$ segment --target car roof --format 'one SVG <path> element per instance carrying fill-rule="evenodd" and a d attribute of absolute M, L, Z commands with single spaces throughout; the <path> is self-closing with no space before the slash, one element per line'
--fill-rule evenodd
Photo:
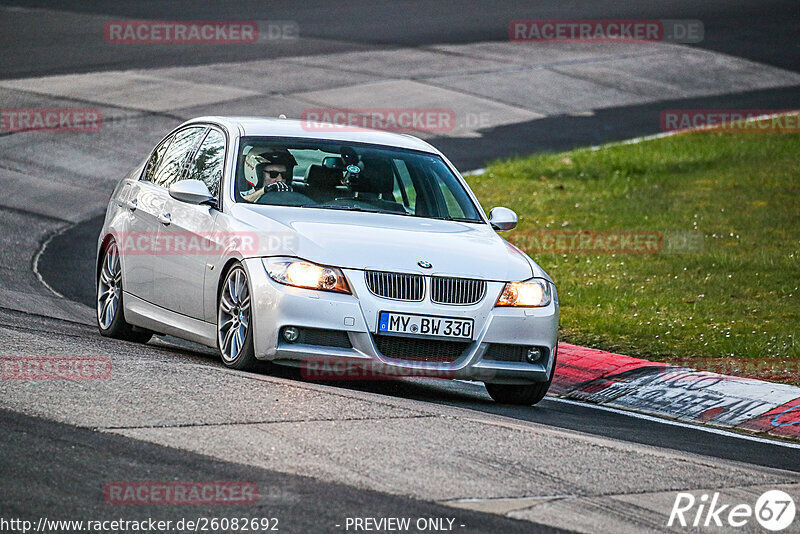
<path fill-rule="evenodd" d="M 305 120 L 259 117 L 246 117 L 206 116 L 192 119 L 183 124 L 199 123 L 218 123 L 233 131 L 238 130 L 241 136 L 292 137 L 365 143 L 410 149 L 437 154 L 441 153 L 428 143 L 416 137 L 410 135 L 362 128 L 345 129 L 343 126 Z"/>

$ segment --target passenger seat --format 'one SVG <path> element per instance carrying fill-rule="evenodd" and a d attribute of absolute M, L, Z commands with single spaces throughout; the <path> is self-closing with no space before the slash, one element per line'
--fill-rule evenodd
<path fill-rule="evenodd" d="M 306 185 L 306 189 L 305 193 L 312 198 L 318 203 L 325 203 L 333 200 L 342 192 L 337 190 L 337 186 L 341 185 L 341 180 L 343 175 L 342 171 L 332 168 L 328 168 L 321 165 L 312 164 L 307 168 L 304 181 Z"/>

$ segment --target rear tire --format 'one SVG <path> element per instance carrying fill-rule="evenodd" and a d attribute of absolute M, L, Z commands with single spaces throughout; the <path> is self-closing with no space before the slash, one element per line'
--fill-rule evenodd
<path fill-rule="evenodd" d="M 113 238 L 106 244 L 101 261 L 101 266 L 97 281 L 96 308 L 96 318 L 99 331 L 102 336 L 140 343 L 145 343 L 151 339 L 153 332 L 137 329 L 125 321 L 123 307 L 123 296 L 121 266 L 119 250 Z"/>
<path fill-rule="evenodd" d="M 259 362 L 255 357 L 253 338 L 251 296 L 247 275 L 241 264 L 236 264 L 226 273 L 223 284 L 219 293 L 217 311 L 217 344 L 223 364 L 230 368 L 238 370 L 253 370 Z"/>
<path fill-rule="evenodd" d="M 502 404 L 523 405 L 527 406 L 534 405 L 541 401 L 545 396 L 552 382 L 556 365 L 556 357 L 554 357 L 553 364 L 549 377 L 547 381 L 530 385 L 516 385 L 485 383 L 486 390 L 494 401 Z"/>

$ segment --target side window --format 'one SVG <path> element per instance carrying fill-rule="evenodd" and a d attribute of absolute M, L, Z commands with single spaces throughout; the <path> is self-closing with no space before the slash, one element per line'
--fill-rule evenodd
<path fill-rule="evenodd" d="M 465 217 L 463 210 L 448 185 L 441 181 L 440 180 L 439 185 L 446 204 L 448 215 L 452 217 L 457 217 L 461 218 Z"/>
<path fill-rule="evenodd" d="M 479 217 L 478 213 L 466 191 L 461 185 L 455 175 L 449 171 L 442 160 L 432 160 L 432 164 L 426 167 L 425 172 L 429 174 L 436 179 L 434 183 L 438 184 L 438 191 L 433 191 L 434 201 L 440 214 L 456 218 L 460 218 L 475 219 Z"/>
<path fill-rule="evenodd" d="M 205 183 L 213 196 L 218 197 L 220 184 L 223 172 L 223 168 L 225 151 L 225 139 L 223 134 L 219 131 L 212 128 L 199 148 L 196 156 L 190 167 L 189 172 L 188 179 L 192 179 L 199 180 Z"/>
<path fill-rule="evenodd" d="M 409 170 L 405 162 L 401 159 L 394 159 L 394 165 L 397 172 L 397 176 L 396 181 L 398 182 L 395 187 L 396 191 L 395 197 L 399 195 L 402 199 L 405 206 L 410 209 L 413 214 L 415 211 L 417 194 L 410 175 Z M 400 189 L 402 186 L 402 192 Z"/>
<path fill-rule="evenodd" d="M 202 133 L 205 131 L 205 127 L 194 127 L 183 130 L 176 133 L 173 140 L 155 171 L 155 175 L 153 182 L 157 185 L 168 188 L 177 180 L 179 179 L 187 158 L 191 152 Z"/>
<path fill-rule="evenodd" d="M 153 182 L 156 168 L 161 161 L 174 136 L 171 135 L 162 141 L 151 154 L 146 165 L 141 179 L 145 181 Z"/>

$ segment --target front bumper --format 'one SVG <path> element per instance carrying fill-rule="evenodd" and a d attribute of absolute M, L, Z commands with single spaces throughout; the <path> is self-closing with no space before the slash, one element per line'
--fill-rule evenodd
<path fill-rule="evenodd" d="M 377 365 L 389 375 L 400 376 L 427 375 L 498 383 L 525 384 L 546 381 L 550 376 L 556 349 L 558 321 L 558 300 L 555 290 L 551 304 L 542 308 L 496 308 L 494 304 L 503 287 L 503 282 L 488 282 L 486 296 L 479 304 L 465 306 L 432 304 L 427 297 L 421 302 L 399 301 L 377 297 L 368 290 L 362 271 L 343 269 L 353 294 L 349 295 L 296 288 L 274 282 L 267 274 L 260 259 L 244 260 L 252 291 L 254 349 L 257 358 L 282 364 L 300 366 L 305 362 L 323 359 Z M 375 339 L 380 311 L 471 318 L 475 321 L 473 339 L 453 362 L 430 362 L 387 357 L 379 351 Z M 330 330 L 346 332 L 352 347 L 348 348 L 285 342 L 279 335 L 284 326 Z M 534 346 L 544 348 L 544 355 L 534 363 L 518 361 L 498 361 L 484 357 L 492 344 Z"/>

